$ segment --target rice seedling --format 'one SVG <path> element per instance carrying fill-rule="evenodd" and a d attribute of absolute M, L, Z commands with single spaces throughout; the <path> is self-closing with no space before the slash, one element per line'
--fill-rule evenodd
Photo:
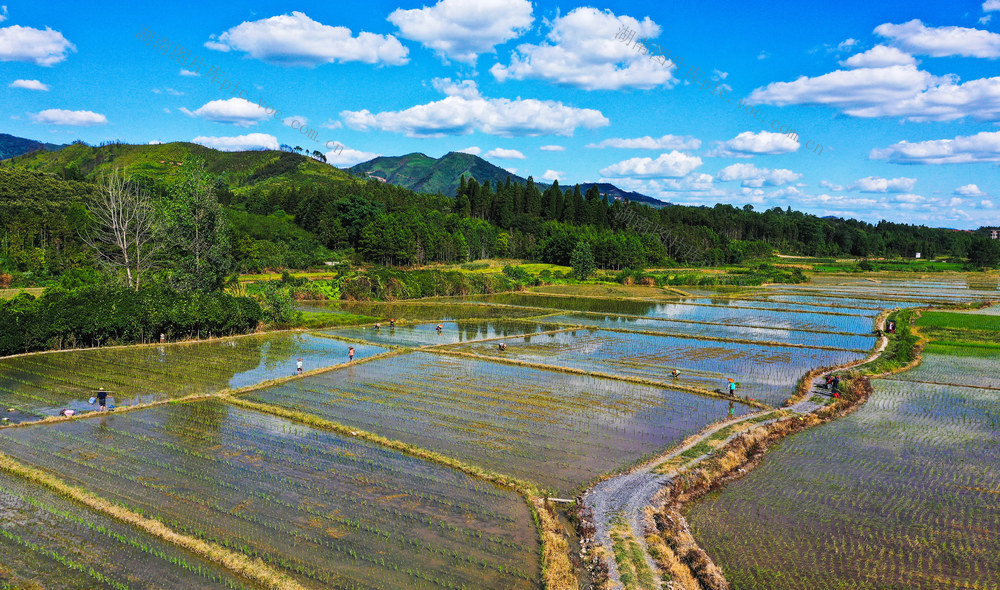
<path fill-rule="evenodd" d="M 373 445 L 216 402 L 164 406 L 120 416 L 12 430 L 0 439 L 2 452 L 35 465 L 186 534 L 263 562 L 309 586 L 368 587 L 373 579 L 383 588 L 532 588 L 539 578 L 537 539 L 529 512 L 521 496 L 451 470 Z"/>
<path fill-rule="evenodd" d="M 461 320 L 440 322 L 388 325 L 384 323 L 379 327 L 368 326 L 339 329 L 325 332 L 338 337 L 354 339 L 384 346 L 399 346 L 416 347 L 458 343 L 515 336 L 550 330 L 556 327 L 550 324 L 524 320 Z M 436 330 L 440 324 L 442 330 Z"/>
<path fill-rule="evenodd" d="M 259 587 L 247 581 L 243 581 L 218 566 L 143 532 L 100 514 L 89 511 L 39 485 L 0 472 L 0 504 L 3 517 L 0 528 L 0 580 L 14 587 L 143 588 L 189 588 L 250 589 Z"/>
<path fill-rule="evenodd" d="M 16 410 L 4 416 L 18 422 L 56 415 L 63 407 L 81 412 L 95 409 L 87 402 L 99 386 L 111 391 L 117 405 L 126 406 L 231 388 L 243 387 L 274 378 L 295 374 L 297 358 L 301 358 L 307 370 L 344 363 L 351 343 L 304 333 L 282 332 L 197 343 L 72 351 L 12 357 L 0 359 L 0 406 Z M 384 351 L 380 346 L 354 344 L 358 357 L 363 358 Z"/>
<path fill-rule="evenodd" d="M 776 405 L 788 398 L 799 375 L 814 367 L 837 365 L 863 358 L 863 354 L 849 351 L 775 347 L 733 342 L 702 342 L 686 338 L 593 330 L 573 330 L 525 337 L 502 352 L 487 343 L 472 343 L 453 346 L 449 350 L 474 353 L 483 356 L 508 358 L 536 363 L 599 371 L 603 373 L 644 379 L 711 390 L 725 388 L 729 377 L 739 380 L 738 394 Z M 679 377 L 673 377 L 672 369 L 680 369 Z"/>
<path fill-rule="evenodd" d="M 244 396 L 255 401 L 281 405 L 416 445 L 534 482 L 564 495 L 608 471 L 669 446 L 727 414 L 727 402 L 664 389 L 608 379 L 599 379 L 458 357 L 412 353 L 354 368 L 350 367 L 299 380 Z M 741 415 L 750 409 L 737 403 Z"/>
<path fill-rule="evenodd" d="M 687 516 L 695 537 L 722 568 L 735 589 L 868 588 L 993 588 L 1000 584 L 1000 541 L 995 533 L 1000 525 L 1000 475 L 995 468 L 1000 460 L 1000 413 L 997 409 L 997 391 L 982 384 L 996 373 L 995 354 L 974 356 L 971 346 L 960 355 L 928 353 L 918 368 L 873 382 L 876 389 L 867 403 L 851 415 L 794 436 L 777 446 L 758 469 L 690 507 Z"/>

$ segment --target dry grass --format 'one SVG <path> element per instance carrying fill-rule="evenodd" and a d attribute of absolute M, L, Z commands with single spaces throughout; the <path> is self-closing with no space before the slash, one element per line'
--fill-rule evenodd
<path fill-rule="evenodd" d="M 542 542 L 542 556 L 543 582 L 545 590 L 579 590 L 579 582 L 576 572 L 569 558 L 569 543 L 557 518 L 553 512 L 550 504 L 540 497 L 535 497 L 530 502 L 538 519 L 538 525 Z"/>
<path fill-rule="evenodd" d="M 224 567 L 252 581 L 262 584 L 268 588 L 287 590 L 306 590 L 303 586 L 288 576 L 272 569 L 260 559 L 252 559 L 242 554 L 233 552 L 218 545 L 176 532 L 157 520 L 151 519 L 108 501 L 88 491 L 68 484 L 40 470 L 26 466 L 0 452 L 0 470 L 46 487 L 63 496 L 76 501 L 94 510 L 136 527 L 167 542 L 175 544 Z"/>

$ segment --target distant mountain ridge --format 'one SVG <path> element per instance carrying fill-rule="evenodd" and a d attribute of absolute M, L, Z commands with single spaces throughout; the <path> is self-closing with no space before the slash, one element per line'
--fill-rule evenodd
<path fill-rule="evenodd" d="M 6 134 L 0 133 L 0 160 L 11 158 L 35 151 L 40 150 L 55 151 L 67 146 L 62 144 L 52 144 Z"/>
<path fill-rule="evenodd" d="M 418 192 L 455 196 L 462 177 L 474 178 L 481 183 L 489 181 L 494 187 L 510 178 L 513 183 L 526 184 L 527 180 L 474 155 L 460 152 L 450 152 L 437 160 L 422 153 L 415 153 L 392 157 L 378 157 L 351 167 L 347 171 L 360 176 L 368 176 Z M 669 204 L 640 193 L 626 191 L 608 183 L 579 183 L 583 193 L 595 184 L 602 194 L 607 194 L 610 199 L 626 199 L 659 207 Z M 535 184 L 543 188 L 552 184 L 535 180 Z M 562 187 L 571 187 L 576 183 L 560 182 Z"/>

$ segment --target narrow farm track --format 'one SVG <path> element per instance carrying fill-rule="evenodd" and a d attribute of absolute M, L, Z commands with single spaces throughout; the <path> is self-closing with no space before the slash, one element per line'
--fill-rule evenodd
<path fill-rule="evenodd" d="M 611 535 L 612 523 L 621 518 L 627 523 L 632 536 L 642 549 L 646 562 L 657 579 L 663 580 L 665 576 L 651 555 L 645 539 L 649 532 L 644 521 L 644 509 L 655 504 L 656 497 L 680 472 L 689 470 L 711 455 L 708 452 L 678 463 L 678 458 L 699 445 L 711 441 L 713 448 L 719 448 L 751 428 L 769 423 L 788 413 L 802 415 L 811 413 L 825 407 L 827 403 L 812 401 L 817 396 L 829 398 L 822 375 L 817 375 L 803 400 L 779 410 L 763 410 L 711 425 L 672 450 L 625 473 L 603 480 L 580 495 L 580 500 L 593 526 L 593 544 L 603 546 L 610 589 L 625 590 L 615 558 L 614 543 Z M 849 369 L 875 361 L 887 347 L 888 339 L 882 336 L 871 354 L 865 359 L 840 366 L 834 370 Z M 877 317 L 877 327 L 883 330 L 886 312 Z M 712 438 L 723 429 L 732 429 L 728 436 Z M 752 421 L 750 428 L 739 428 Z"/>

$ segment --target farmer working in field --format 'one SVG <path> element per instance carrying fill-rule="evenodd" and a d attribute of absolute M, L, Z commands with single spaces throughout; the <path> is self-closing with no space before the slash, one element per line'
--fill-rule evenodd
<path fill-rule="evenodd" d="M 733 378 L 728 378 L 728 392 L 731 397 L 735 397 L 737 385 Z"/>
<path fill-rule="evenodd" d="M 840 396 L 838 391 L 840 380 L 839 376 L 834 376 L 831 382 L 832 388 L 833 398 L 839 398 Z"/>
<path fill-rule="evenodd" d="M 99 407 L 98 411 L 101 412 L 107 411 L 107 401 L 108 393 L 102 386 L 98 391 L 96 395 L 96 399 Z"/>
<path fill-rule="evenodd" d="M 353 361 L 353 359 L 355 355 L 355 350 L 353 346 L 349 348 L 348 352 L 349 362 Z"/>
<path fill-rule="evenodd" d="M 671 372 L 672 377 L 676 379 L 677 378 L 678 378 L 680 373 L 678 369 L 674 368 Z"/>
<path fill-rule="evenodd" d="M 302 373 L 303 371 L 303 360 L 302 358 L 298 358 L 296 362 L 296 369 L 297 373 Z"/>
<path fill-rule="evenodd" d="M 436 327 L 436 331 L 440 334 L 442 332 L 443 328 L 443 324 L 439 323 Z"/>

